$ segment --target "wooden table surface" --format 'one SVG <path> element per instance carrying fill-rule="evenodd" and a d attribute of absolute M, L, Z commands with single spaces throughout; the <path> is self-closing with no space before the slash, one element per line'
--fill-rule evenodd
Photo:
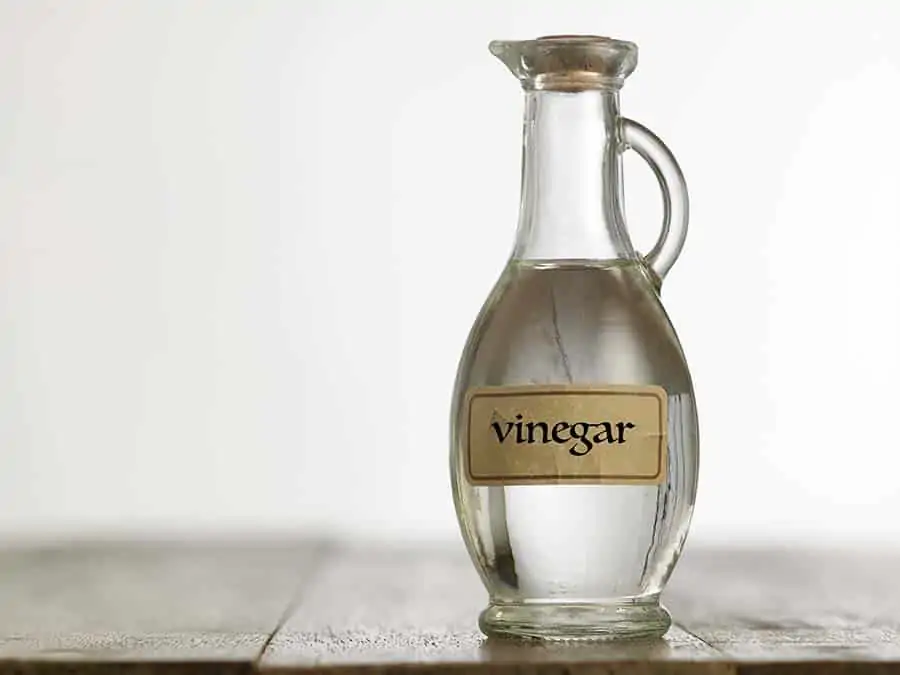
<path fill-rule="evenodd" d="M 447 548 L 350 546 L 316 542 L 158 543 L 9 548 L 0 551 L 0 672 L 135 672 L 248 673 L 259 671 L 350 673 L 420 672 L 573 675 L 592 673 L 801 673 L 900 672 L 900 553 L 775 547 L 715 549 L 689 545 L 663 597 L 676 622 L 665 638 L 645 643 L 534 643 L 484 639 L 474 623 L 487 597 L 461 545 Z"/>

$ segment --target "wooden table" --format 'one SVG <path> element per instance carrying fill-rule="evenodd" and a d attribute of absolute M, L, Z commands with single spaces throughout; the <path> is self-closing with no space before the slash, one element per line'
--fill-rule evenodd
<path fill-rule="evenodd" d="M 49 672 L 79 673 L 122 672 L 251 674 L 259 671 L 349 673 L 464 673 L 574 675 L 593 673 L 801 673 L 900 672 L 900 553 L 777 548 L 715 549 L 689 545 L 663 599 L 677 621 L 666 637 L 651 643 L 589 644 L 545 644 L 483 639 L 474 623 L 487 598 L 462 548 L 401 548 L 356 547 L 322 542 L 257 542 L 213 542 L 74 545 L 38 548 L 8 548 L 0 552 L 0 671 L 4 673 Z"/>

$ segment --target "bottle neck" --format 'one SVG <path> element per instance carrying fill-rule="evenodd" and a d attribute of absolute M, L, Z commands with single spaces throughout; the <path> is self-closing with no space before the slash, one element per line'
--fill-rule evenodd
<path fill-rule="evenodd" d="M 521 198 L 518 233 L 512 258 L 534 260 L 582 260 L 602 261 L 637 258 L 626 232 L 622 212 L 621 152 L 618 137 L 618 93 L 611 90 L 589 90 L 576 93 L 553 91 L 526 91 Z"/>

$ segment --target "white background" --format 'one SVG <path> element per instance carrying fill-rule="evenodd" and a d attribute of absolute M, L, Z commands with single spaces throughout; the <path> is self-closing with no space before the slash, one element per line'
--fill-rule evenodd
<path fill-rule="evenodd" d="M 62 536 L 180 530 L 313 531 L 377 538 L 458 538 L 447 478 L 448 409 L 455 368 L 468 328 L 510 251 L 517 216 L 522 100 L 516 81 L 486 50 L 489 39 L 590 32 L 633 40 L 641 46 L 639 67 L 622 92 L 622 112 L 654 128 L 681 161 L 693 199 L 688 246 L 663 288 L 664 301 L 684 344 L 698 393 L 702 449 L 700 485 L 692 538 L 807 537 L 893 541 L 900 537 L 900 414 L 900 285 L 896 268 L 900 225 L 900 41 L 900 5 L 893 2 L 534 1 L 86 0 L 0 0 L 0 535 Z M 635 156 L 626 160 L 629 219 L 639 248 L 649 249 L 662 211 L 651 174 Z"/>

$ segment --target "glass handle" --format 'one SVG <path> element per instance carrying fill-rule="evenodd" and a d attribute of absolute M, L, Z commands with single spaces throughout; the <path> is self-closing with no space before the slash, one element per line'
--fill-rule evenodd
<path fill-rule="evenodd" d="M 659 183 L 663 197 L 663 219 L 662 230 L 656 244 L 645 257 L 645 261 L 661 281 L 669 271 L 680 254 L 686 238 L 689 215 L 689 201 L 686 183 L 682 172 L 672 153 L 656 135 L 641 124 L 626 118 L 622 118 L 622 135 L 626 150 L 632 148 L 649 164 Z"/>

